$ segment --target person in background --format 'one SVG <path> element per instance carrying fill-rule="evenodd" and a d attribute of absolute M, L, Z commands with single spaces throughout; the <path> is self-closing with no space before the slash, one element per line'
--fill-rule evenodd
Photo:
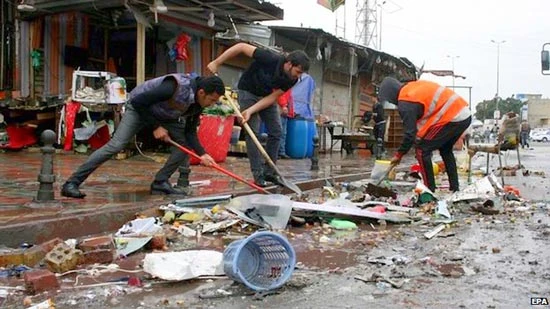
<path fill-rule="evenodd" d="M 529 142 L 529 138 L 531 129 L 529 124 L 528 122 L 524 120 L 521 124 L 520 137 L 521 145 L 523 150 L 526 146 L 528 150 L 530 147 Z"/>
<path fill-rule="evenodd" d="M 499 132 L 499 128 L 497 123 L 495 123 L 490 132 L 490 142 L 492 143 L 496 143 L 497 141 L 498 134 Z"/>
<path fill-rule="evenodd" d="M 491 131 L 488 127 L 486 128 L 485 129 L 483 133 L 484 141 L 482 142 L 487 143 L 491 142 L 490 141 Z"/>
<path fill-rule="evenodd" d="M 282 130 L 278 156 L 280 160 L 281 159 L 287 159 L 291 158 L 286 154 L 286 144 L 287 128 L 288 118 L 292 118 L 294 115 L 289 114 L 293 104 L 292 99 L 292 93 L 290 89 L 278 98 L 278 104 L 280 109 L 281 123 L 281 128 Z"/>
<path fill-rule="evenodd" d="M 312 107 L 314 94 L 316 87 L 315 81 L 312 76 L 304 72 L 300 77 L 298 81 L 295 86 L 293 86 L 291 90 L 292 94 L 292 105 L 289 105 L 289 113 L 292 115 L 291 118 L 295 116 L 310 120 L 315 118 Z"/>
<path fill-rule="evenodd" d="M 265 123 L 268 133 L 266 152 L 274 163 L 278 160 L 279 147 L 281 139 L 281 117 L 276 102 L 278 98 L 295 85 L 301 74 L 309 69 L 309 59 L 305 52 L 300 50 L 294 51 L 284 55 L 276 53 L 267 49 L 261 48 L 245 43 L 237 43 L 226 50 L 217 58 L 206 66 L 211 72 L 216 74 L 220 65 L 224 64 L 228 60 L 242 54 L 254 60 L 241 76 L 238 85 L 238 93 L 239 103 L 242 110 L 243 122 L 248 122 L 255 135 L 259 135 L 261 120 Z M 266 181 L 279 184 L 281 180 L 276 174 L 273 168 L 263 162 L 262 155 L 248 134 L 246 140 L 247 152 L 254 181 L 258 186 L 267 186 Z"/>
<path fill-rule="evenodd" d="M 225 88 L 222 80 L 217 76 L 192 78 L 186 74 L 176 73 L 148 80 L 132 90 L 121 121 L 110 141 L 102 147 L 91 154 L 87 161 L 78 168 L 67 180 L 62 187 L 61 196 L 83 199 L 86 195 L 79 190 L 79 186 L 99 167 L 113 156 L 123 150 L 126 145 L 144 126 L 149 125 L 154 127 L 153 135 L 157 139 L 164 141 L 171 139 L 192 149 L 200 156 L 202 165 L 210 166 L 215 163 L 211 156 L 207 154 L 198 139 L 197 130 L 203 108 L 210 106 L 216 103 L 225 92 Z M 150 188 L 152 194 L 165 194 L 186 195 L 187 176 L 183 180 L 181 174 L 189 175 L 189 156 L 172 146 L 170 156 L 165 164 L 156 174 Z M 176 187 L 171 186 L 169 179 L 178 168 L 180 172 L 180 177 Z"/>
<path fill-rule="evenodd" d="M 378 98 L 379 102 L 388 102 L 396 104 L 399 114 L 403 121 L 404 131 L 404 139 L 391 161 L 392 166 L 399 164 L 403 156 L 415 145 L 416 151 L 416 158 L 419 162 L 424 183 L 430 190 L 435 191 L 436 187 L 431 158 L 433 150 L 438 150 L 444 162 L 449 180 L 450 190 L 454 192 L 459 191 L 459 184 L 456 160 L 452 150 L 454 145 L 471 123 L 472 118 L 466 101 L 449 88 L 440 85 L 430 81 L 420 80 L 403 83 L 392 77 L 385 77 L 381 84 Z"/>

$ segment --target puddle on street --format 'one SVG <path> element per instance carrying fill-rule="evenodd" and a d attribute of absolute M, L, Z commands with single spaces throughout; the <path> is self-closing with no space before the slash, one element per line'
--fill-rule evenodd
<path fill-rule="evenodd" d="M 135 192 L 115 192 L 109 193 L 107 194 L 107 198 L 109 202 L 136 202 L 145 201 L 151 199 L 151 195 L 149 191 L 137 191 Z"/>
<path fill-rule="evenodd" d="M 297 261 L 302 263 L 308 267 L 324 269 L 330 269 L 345 268 L 350 266 L 354 266 L 356 263 L 357 252 L 351 250 L 329 249 L 311 249 L 302 251 L 300 250 L 296 250 L 297 257 Z"/>
<path fill-rule="evenodd" d="M 297 257 L 297 261 L 310 268 L 329 269 L 346 268 L 357 264 L 357 257 L 365 254 L 372 247 L 368 244 L 375 244 L 379 233 L 371 230 L 351 231 L 335 231 L 326 235 L 318 234 L 314 231 L 300 228 L 300 229 L 292 228 L 293 237 L 288 237 L 295 250 Z M 326 239 L 320 242 L 320 238 Z"/>

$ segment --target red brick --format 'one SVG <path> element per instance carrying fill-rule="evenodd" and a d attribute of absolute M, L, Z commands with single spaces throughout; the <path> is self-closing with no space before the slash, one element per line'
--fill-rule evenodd
<path fill-rule="evenodd" d="M 54 249 L 53 248 L 59 244 L 65 242 L 60 238 L 55 238 L 51 240 L 40 244 L 41 248 L 42 247 L 46 253 L 47 253 Z"/>
<path fill-rule="evenodd" d="M 24 264 L 30 267 L 32 267 L 39 263 L 42 259 L 43 260 L 47 253 L 44 249 L 44 248 L 39 245 L 36 245 L 32 247 L 25 250 L 23 254 L 24 258 Z"/>
<path fill-rule="evenodd" d="M 89 265 L 98 263 L 99 264 L 108 264 L 112 263 L 114 259 L 115 252 L 114 250 L 102 249 L 98 249 L 100 250 L 95 250 L 86 252 L 85 251 L 80 259 L 79 264 Z"/>
<path fill-rule="evenodd" d="M 0 254 L 0 267 L 5 267 L 11 265 L 20 265 L 24 263 L 24 250 L 22 249 L 13 249 L 8 251 L 2 252 Z"/>
<path fill-rule="evenodd" d="M 154 250 L 162 250 L 166 249 L 167 245 L 167 240 L 166 235 L 162 234 L 158 234 L 153 236 L 149 243 L 149 248 L 153 249 Z"/>
<path fill-rule="evenodd" d="M 54 290 L 59 288 L 59 284 L 55 275 L 55 274 L 48 270 L 42 269 L 36 270 L 31 270 L 24 272 L 24 279 L 26 288 L 29 293 L 33 294 L 45 291 Z"/>
<path fill-rule="evenodd" d="M 107 236 L 103 236 L 85 239 L 80 242 L 76 247 L 84 252 L 86 252 L 98 250 L 112 250 L 116 249 L 112 236 L 108 235 Z"/>

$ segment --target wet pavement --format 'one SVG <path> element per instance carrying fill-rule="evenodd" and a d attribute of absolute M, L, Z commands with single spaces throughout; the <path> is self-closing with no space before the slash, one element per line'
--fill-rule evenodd
<path fill-rule="evenodd" d="M 15 246 L 23 242 L 35 243 L 57 237 L 67 238 L 70 234 L 75 237 L 115 230 L 138 213 L 154 209 L 173 200 L 170 196 L 149 195 L 149 185 L 161 164 L 140 155 L 133 156 L 125 160 L 109 160 L 91 175 L 80 188 L 88 195 L 83 200 L 61 197 L 59 193 L 61 185 L 78 166 L 83 163 L 87 156 L 59 151 L 54 157 L 54 172 L 56 179 L 54 186 L 55 197 L 58 205 L 46 205 L 42 207 L 33 203 L 39 186 L 37 179 L 41 164 L 41 156 L 37 147 L 21 151 L 0 153 L 0 243 L 10 246 Z M 352 174 L 369 173 L 375 163 L 368 151 L 357 150 L 351 155 L 337 153 L 320 155 L 319 171 L 310 171 L 311 160 L 278 160 L 278 166 L 285 177 L 292 182 L 298 182 Z M 531 176 L 525 177 L 518 172 L 516 176 L 506 178 L 505 183 L 518 187 L 526 198 L 534 200 L 550 200 L 550 179 L 534 173 L 538 171 L 550 171 L 550 166 L 545 155 L 550 146 L 543 144 L 535 144 L 534 150 L 521 150 L 522 162 L 531 172 Z M 237 194 L 254 193 L 253 189 L 211 168 L 193 165 L 189 181 L 211 181 L 208 185 L 195 186 L 190 196 L 201 196 L 223 194 Z M 221 166 L 247 179 L 252 179 L 247 158 L 229 156 Z M 509 151 L 504 160 L 509 165 L 517 164 L 516 151 Z M 400 166 L 406 168 L 416 161 L 409 153 Z M 485 166 L 485 156 L 477 156 L 473 166 Z M 461 186 L 464 187 L 467 181 L 465 174 L 461 174 Z M 495 156 L 491 161 L 492 168 L 497 167 L 498 160 Z M 170 181 L 176 182 L 177 172 Z"/>
<path fill-rule="evenodd" d="M 173 200 L 175 197 L 153 195 L 149 195 L 149 188 L 154 175 L 162 165 L 150 159 L 137 155 L 124 160 L 109 160 L 92 174 L 81 186 L 81 190 L 88 195 L 82 200 L 62 197 L 59 193 L 62 184 L 78 166 L 84 162 L 87 156 L 76 154 L 60 152 L 54 156 L 54 172 L 56 179 L 54 190 L 58 205 L 47 204 L 42 207 L 33 202 L 40 186 L 37 180 L 41 165 L 41 156 L 38 147 L 21 151 L 0 153 L 0 243 L 13 246 L 23 242 L 40 242 L 57 236 L 65 238 L 71 234 L 75 237 L 115 230 L 139 212 L 154 209 Z M 358 150 L 352 155 L 341 155 L 337 153 L 321 156 L 318 171 L 310 171 L 311 160 L 279 160 L 278 165 L 280 170 L 289 181 L 297 182 L 350 174 L 369 172 L 372 167 L 373 161 L 367 151 Z M 211 181 L 208 185 L 194 187 L 191 196 L 202 196 L 224 194 L 252 193 L 253 189 L 213 169 L 202 166 L 193 165 L 189 181 Z M 247 179 L 252 179 L 247 158 L 229 156 L 220 166 Z M 178 174 L 176 171 L 171 181 L 176 182 Z"/>

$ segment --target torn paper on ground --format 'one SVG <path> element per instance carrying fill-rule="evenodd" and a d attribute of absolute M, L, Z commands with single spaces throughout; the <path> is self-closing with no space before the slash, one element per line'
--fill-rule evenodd
<path fill-rule="evenodd" d="M 217 276 L 224 275 L 223 266 L 223 253 L 209 250 L 188 250 L 190 251 L 173 252 L 151 253 L 146 255 L 143 261 L 143 267 L 144 271 L 163 280 L 178 281 L 186 280 L 203 276 Z"/>
<path fill-rule="evenodd" d="M 150 217 L 148 218 L 136 219 L 129 222 L 124 225 L 116 232 L 115 236 L 118 237 L 123 236 L 130 237 L 150 235 L 154 235 L 158 233 L 162 232 L 162 228 L 159 218 Z"/>

